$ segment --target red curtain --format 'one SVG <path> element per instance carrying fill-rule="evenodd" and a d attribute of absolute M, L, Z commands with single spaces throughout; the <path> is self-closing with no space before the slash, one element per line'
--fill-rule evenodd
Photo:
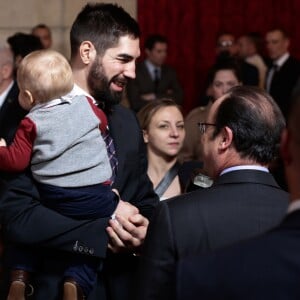
<path fill-rule="evenodd" d="M 199 104 L 200 95 L 203 93 L 207 71 L 214 61 L 215 57 L 215 44 L 217 33 L 224 31 L 231 32 L 237 36 L 252 31 L 260 32 L 264 36 L 267 30 L 274 27 L 283 27 L 291 36 L 291 53 L 300 58 L 300 26 L 298 22 L 300 15 L 300 1 L 296 0 L 187 0 L 138 0 L 138 20 L 142 31 L 141 46 L 143 48 L 144 39 L 148 34 L 159 33 L 167 36 L 169 43 L 168 63 L 176 69 L 185 94 L 183 107 L 185 113 Z"/>

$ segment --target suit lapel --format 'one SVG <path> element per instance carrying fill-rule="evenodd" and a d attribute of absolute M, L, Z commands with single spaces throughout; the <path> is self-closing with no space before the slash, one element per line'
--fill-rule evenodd
<path fill-rule="evenodd" d="M 271 90 L 272 88 L 272 87 L 282 80 L 282 78 L 285 78 L 286 74 L 289 69 L 289 65 L 293 62 L 291 62 L 291 57 L 289 57 L 285 63 L 281 66 L 279 70 L 274 73 L 271 84 Z"/>
<path fill-rule="evenodd" d="M 14 83 L 6 97 L 1 107 L 0 112 L 0 122 L 5 115 L 6 115 L 6 112 L 10 110 L 10 108 L 14 103 L 15 99 L 17 99 L 19 90 L 18 92 L 17 84 L 15 81 Z"/>
<path fill-rule="evenodd" d="M 148 81 L 148 84 L 146 85 L 153 85 L 153 89 L 154 87 L 154 83 L 147 67 L 145 63 L 146 62 L 142 62 L 141 64 L 141 68 L 142 76 L 143 80 Z"/>

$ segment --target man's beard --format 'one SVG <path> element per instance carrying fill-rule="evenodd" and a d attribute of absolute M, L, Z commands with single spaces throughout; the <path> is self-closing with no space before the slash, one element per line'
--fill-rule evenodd
<path fill-rule="evenodd" d="M 91 67 L 87 80 L 90 93 L 94 97 L 97 102 L 101 102 L 104 104 L 104 108 L 111 108 L 111 106 L 115 105 L 120 103 L 122 99 L 122 92 L 115 92 L 110 89 L 110 83 L 119 76 L 117 75 L 110 80 L 107 77 L 104 72 L 103 66 L 100 63 L 98 58 L 96 58 Z"/>

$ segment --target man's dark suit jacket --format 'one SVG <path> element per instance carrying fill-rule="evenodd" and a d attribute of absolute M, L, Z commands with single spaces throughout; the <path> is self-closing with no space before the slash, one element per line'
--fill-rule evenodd
<path fill-rule="evenodd" d="M 259 74 L 258 70 L 255 66 L 250 64 L 243 60 L 239 62 L 241 63 L 240 64 L 242 77 L 243 84 L 245 85 L 258 86 L 259 84 Z"/>
<path fill-rule="evenodd" d="M 226 299 L 257 300 L 273 299 L 272 300 L 300 299 L 300 287 L 299 283 L 300 273 L 300 212 L 299 210 L 292 213 L 285 218 L 281 225 L 274 230 L 258 238 L 243 242 L 231 247 L 217 251 L 211 254 L 193 257 L 183 259 L 178 265 L 177 284 L 177 300 L 196 299 L 199 294 L 199 299 L 208 300 Z"/>
<path fill-rule="evenodd" d="M 211 188 L 198 190 L 160 203 L 151 221 L 146 238 L 142 255 L 137 285 L 137 299 L 165 299 L 175 299 L 175 285 L 176 263 L 180 258 L 210 251 L 260 234 L 279 224 L 285 214 L 288 203 L 288 194 L 279 188 L 271 174 L 265 172 L 253 170 L 240 170 L 227 173 L 219 177 Z"/>
<path fill-rule="evenodd" d="M 300 75 L 300 65 L 299 61 L 294 58 L 290 56 L 280 69 L 274 73 L 271 84 L 270 90 L 270 94 L 275 100 L 285 116 L 287 116 L 291 100 L 292 91 L 295 86 Z M 269 72 L 272 69 L 268 69 L 267 78 Z"/>
<path fill-rule="evenodd" d="M 37 191 L 27 175 L 21 174 L 8 180 L 8 190 L 0 200 L 0 220 L 5 225 L 7 237 L 11 240 L 23 244 L 47 247 L 39 252 L 46 253 L 46 248 L 50 248 L 44 261 L 45 267 L 44 271 L 37 275 L 35 299 L 57 299 L 57 293 L 61 290 L 61 286 L 65 257 L 73 253 L 105 258 L 107 253 L 108 237 L 105 230 L 108 224 L 109 217 L 92 221 L 84 221 L 72 220 L 46 208 L 39 204 Z M 113 137 L 118 159 L 118 171 L 113 187 L 118 189 L 122 199 L 136 206 L 145 217 L 150 217 L 159 199 L 153 191 L 152 184 L 147 176 L 147 164 L 145 147 L 137 120 L 133 112 L 119 105 L 113 107 L 113 111 L 108 117 L 111 136 Z M 106 286 L 107 299 L 130 299 L 128 282 L 131 282 L 131 274 L 134 270 L 137 258 L 131 254 L 122 254 L 116 255 L 110 254 L 106 259 L 104 270 L 101 276 L 105 277 Z M 106 299 L 104 294 L 103 287 L 99 285 L 88 299 Z M 63 250 L 56 257 L 54 249 Z"/>
<path fill-rule="evenodd" d="M 27 111 L 23 110 L 19 104 L 18 99 L 19 90 L 16 82 L 15 81 L 7 96 L 4 102 L 0 108 L 0 137 L 4 138 L 8 142 L 6 143 L 11 143 L 14 137 L 17 128 L 20 122 L 27 113 Z"/>
<path fill-rule="evenodd" d="M 131 109 L 132 109 L 136 112 L 140 110 L 142 107 L 148 103 L 148 101 L 142 99 L 141 96 L 143 94 L 154 93 L 155 86 L 151 76 L 146 66 L 144 61 L 137 64 L 136 69 L 136 78 L 128 82 L 127 90 L 127 94 Z M 183 101 L 183 92 L 181 87 L 178 81 L 175 70 L 168 66 L 164 64 L 161 68 L 161 77 L 159 81 L 157 94 L 157 98 L 167 97 L 168 98 L 172 98 L 176 103 L 181 105 Z M 168 90 L 170 91 L 168 94 Z"/>

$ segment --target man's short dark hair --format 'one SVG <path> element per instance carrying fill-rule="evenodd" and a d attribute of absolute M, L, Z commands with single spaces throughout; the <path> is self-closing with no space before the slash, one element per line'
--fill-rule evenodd
<path fill-rule="evenodd" d="M 153 34 L 148 36 L 145 42 L 145 49 L 147 49 L 151 51 L 154 47 L 156 43 L 162 43 L 167 44 L 167 40 L 166 37 L 163 36 L 158 34 Z"/>
<path fill-rule="evenodd" d="M 227 94 L 227 98 L 221 103 L 216 113 L 215 120 L 216 128 L 214 132 L 214 137 L 226 126 L 232 130 L 233 134 L 233 141 L 236 151 L 240 154 L 242 158 L 249 158 L 261 164 L 268 164 L 278 157 L 279 152 L 279 148 L 282 130 L 285 128 L 285 120 L 278 106 L 269 94 L 260 89 L 254 87 L 238 86 L 229 90 Z"/>
<path fill-rule="evenodd" d="M 90 41 L 94 46 L 98 54 L 103 55 L 106 50 L 117 45 L 120 37 L 127 35 L 137 38 L 140 36 L 140 30 L 138 24 L 122 7 L 112 4 L 96 3 L 85 5 L 76 18 L 72 26 L 70 34 L 71 50 L 71 57 L 75 56 L 80 46 L 83 41 Z"/>
<path fill-rule="evenodd" d="M 17 56 L 21 56 L 23 58 L 28 54 L 36 50 L 40 50 L 44 48 L 39 38 L 31 34 L 19 33 L 15 33 L 14 35 L 7 38 L 7 41 L 13 53 L 15 59 Z"/>
<path fill-rule="evenodd" d="M 290 35 L 289 35 L 288 31 L 281 27 L 274 27 L 272 28 L 266 32 L 269 33 L 276 31 L 279 31 L 285 39 L 289 39 Z"/>

